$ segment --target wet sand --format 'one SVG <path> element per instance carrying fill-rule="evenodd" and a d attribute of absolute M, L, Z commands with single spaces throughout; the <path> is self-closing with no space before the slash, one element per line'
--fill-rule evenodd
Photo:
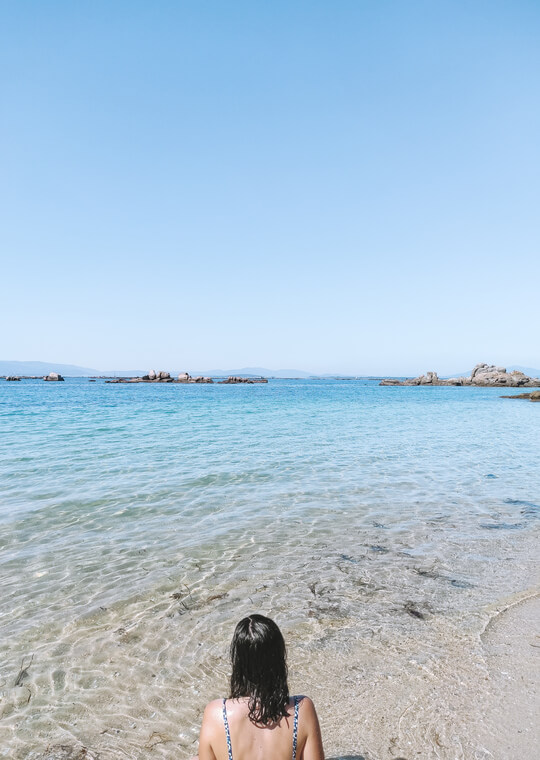
<path fill-rule="evenodd" d="M 372 760 L 427 758 L 446 760 L 510 760 L 535 758 L 540 743 L 540 590 L 532 589 L 488 607 L 488 621 L 481 635 L 464 635 L 442 627 L 436 634 L 441 638 L 441 658 L 427 661 L 412 651 L 405 668 L 396 662 L 396 649 L 405 649 L 413 643 L 405 639 L 396 647 L 389 648 L 389 657 L 372 658 L 368 650 L 344 653 L 340 667 L 345 675 L 338 688 L 313 690 L 321 714 L 326 748 L 329 757 Z M 319 665 L 321 679 L 333 665 L 326 660 Z"/>

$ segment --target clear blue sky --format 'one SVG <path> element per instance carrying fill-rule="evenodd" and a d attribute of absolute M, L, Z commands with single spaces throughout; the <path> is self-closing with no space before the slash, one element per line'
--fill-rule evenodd
<path fill-rule="evenodd" d="M 478 361 L 540 366 L 539 318 L 540 304 L 540 4 L 535 0 L 433 0 L 191 1 L 3 1 L 0 6 L 1 163 L 0 220 L 2 322 L 0 359 L 47 360 L 103 368 L 293 367 L 315 372 L 404 373 L 464 371 Z"/>

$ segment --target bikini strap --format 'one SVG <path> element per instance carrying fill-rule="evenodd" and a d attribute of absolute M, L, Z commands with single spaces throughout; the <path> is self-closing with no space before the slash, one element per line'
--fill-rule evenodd
<path fill-rule="evenodd" d="M 297 747 L 298 729 L 298 713 L 300 700 L 298 696 L 294 696 L 294 710 L 293 733 L 293 743 L 292 760 L 296 760 Z"/>
<path fill-rule="evenodd" d="M 225 730 L 228 752 L 228 760 L 233 760 L 231 740 L 226 708 L 226 700 L 224 697 L 223 701 L 223 705 L 222 712 Z"/>

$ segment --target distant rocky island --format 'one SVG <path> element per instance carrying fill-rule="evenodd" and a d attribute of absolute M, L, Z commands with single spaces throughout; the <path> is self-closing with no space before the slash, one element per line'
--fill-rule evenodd
<path fill-rule="evenodd" d="M 165 371 L 156 372 L 155 370 L 150 370 L 147 374 L 140 377 L 126 378 L 113 378 L 104 381 L 107 383 L 119 384 L 140 383 L 179 383 L 183 384 L 206 383 L 212 384 L 215 381 L 210 377 L 205 377 L 201 376 L 193 377 L 186 372 L 178 374 L 177 378 L 171 377 L 170 373 Z M 265 378 L 249 378 L 237 376 L 231 376 L 226 379 L 217 382 L 219 384 L 238 384 L 242 383 L 247 384 L 266 383 L 269 381 Z"/>
<path fill-rule="evenodd" d="M 380 386 L 465 386 L 488 387 L 540 387 L 540 378 L 533 378 L 518 370 L 507 372 L 506 368 L 480 363 L 473 368 L 470 377 L 459 377 L 444 379 L 438 377 L 437 373 L 431 371 L 419 377 L 401 380 L 391 378 L 380 381 Z"/>
<path fill-rule="evenodd" d="M 57 382 L 60 381 L 64 381 L 64 377 L 60 374 L 56 372 L 51 372 L 46 376 L 42 376 L 44 377 L 34 375 L 30 376 L 26 375 L 21 376 L 11 375 L 5 376 L 5 381 L 19 381 L 25 379 L 42 379 L 45 381 L 53 381 Z"/>

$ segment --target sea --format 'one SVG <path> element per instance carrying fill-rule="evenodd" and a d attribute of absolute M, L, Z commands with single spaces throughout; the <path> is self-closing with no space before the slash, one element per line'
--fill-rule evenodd
<path fill-rule="evenodd" d="M 236 622 L 254 611 L 276 618 L 288 643 L 291 690 L 312 695 L 318 708 L 328 757 L 418 757 L 423 746 L 432 749 L 421 757 L 494 757 L 471 738 L 475 716 L 460 709 L 457 692 L 475 691 L 477 702 L 491 699 L 488 667 L 482 638 L 496 610 L 538 590 L 538 541 L 540 522 L 540 404 L 500 398 L 519 391 L 471 387 L 382 387 L 373 379 L 270 380 L 267 384 L 111 384 L 70 377 L 64 382 L 0 381 L 0 758 L 21 759 L 188 758 L 195 754 L 204 703 L 226 694 L 229 669 L 228 647 Z"/>

